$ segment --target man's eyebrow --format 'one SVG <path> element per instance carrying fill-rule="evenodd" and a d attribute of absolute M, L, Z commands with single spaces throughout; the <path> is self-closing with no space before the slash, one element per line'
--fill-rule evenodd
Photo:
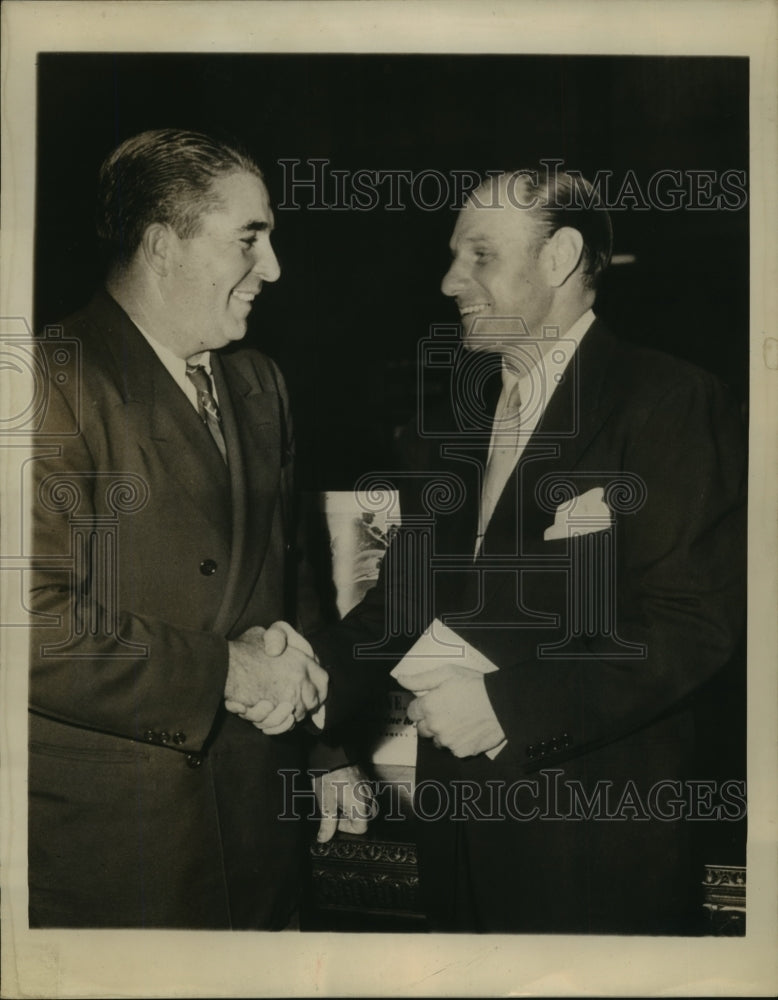
<path fill-rule="evenodd" d="M 271 228 L 268 222 L 264 221 L 251 221 L 240 227 L 239 232 L 260 232 L 269 231 Z"/>
<path fill-rule="evenodd" d="M 449 245 L 452 255 L 455 251 L 457 246 L 461 244 L 464 245 L 482 244 L 491 245 L 493 244 L 493 239 L 486 235 L 475 234 L 475 235 L 462 237 L 457 241 L 452 241 Z"/>

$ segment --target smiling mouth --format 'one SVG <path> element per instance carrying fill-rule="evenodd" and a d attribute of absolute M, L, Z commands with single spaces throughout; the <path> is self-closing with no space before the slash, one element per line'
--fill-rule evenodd
<path fill-rule="evenodd" d="M 231 293 L 232 295 L 239 300 L 246 303 L 251 304 L 259 293 L 259 289 L 255 292 L 240 290 L 236 290 Z"/>
<path fill-rule="evenodd" d="M 460 315 L 464 317 L 465 316 L 481 312 L 489 308 L 489 303 L 478 303 L 459 307 Z"/>

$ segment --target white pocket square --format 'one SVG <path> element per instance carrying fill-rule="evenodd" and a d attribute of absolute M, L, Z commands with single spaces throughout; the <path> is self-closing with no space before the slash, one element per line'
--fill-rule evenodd
<path fill-rule="evenodd" d="M 544 541 L 557 540 L 604 530 L 612 526 L 612 514 L 604 499 L 604 488 L 595 487 L 580 495 L 563 502 L 557 509 L 553 524 L 544 531 Z"/>

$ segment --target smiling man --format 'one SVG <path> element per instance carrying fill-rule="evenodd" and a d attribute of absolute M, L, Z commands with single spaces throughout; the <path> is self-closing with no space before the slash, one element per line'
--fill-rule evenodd
<path fill-rule="evenodd" d="M 105 289 L 63 324 L 63 342 L 74 346 L 66 363 L 49 365 L 46 419 L 34 468 L 34 544 L 41 568 L 33 576 L 30 599 L 38 626 L 32 633 L 30 697 L 29 848 L 30 921 L 32 926 L 284 928 L 295 914 L 306 854 L 302 824 L 280 823 L 285 793 L 279 770 L 308 767 L 308 737 L 296 731 L 275 740 L 225 708 L 261 702 L 273 713 L 300 719 L 324 700 L 328 680 L 313 658 L 297 648 L 274 660 L 264 652 L 264 626 L 295 611 L 288 600 L 294 569 L 291 487 L 293 440 L 284 381 L 273 362 L 255 351 L 239 349 L 219 357 L 218 349 L 243 339 L 253 301 L 281 272 L 271 244 L 273 216 L 261 171 L 247 155 L 201 134 L 167 129 L 143 133 L 124 142 L 101 167 L 97 227 L 109 260 Z M 337 760 L 321 748 L 315 766 Z"/>
<path fill-rule="evenodd" d="M 708 684 L 727 664 L 737 647 L 744 623 L 745 483 L 744 437 L 738 408 L 724 386 L 704 370 L 614 337 L 592 310 L 600 276 L 611 256 L 611 223 L 587 184 L 574 175 L 541 171 L 502 174 L 483 183 L 460 212 L 451 241 L 452 261 L 441 288 L 460 308 L 464 349 L 455 358 L 446 406 L 409 427 L 403 439 L 408 467 L 398 481 L 403 522 L 384 559 L 378 584 L 335 628 L 310 639 L 331 679 L 325 723 L 332 727 L 360 713 L 370 687 L 381 682 L 379 650 L 404 686 L 417 694 L 407 712 L 418 728 L 415 806 L 421 893 L 432 930 L 543 933 L 696 933 L 701 910 L 694 893 L 704 874 L 692 861 L 692 832 L 705 822 L 743 817 L 720 812 L 726 794 L 696 771 L 702 748 L 694 718 Z M 424 654 L 409 649 L 423 632 Z M 704 804 L 696 793 L 708 785 Z"/>

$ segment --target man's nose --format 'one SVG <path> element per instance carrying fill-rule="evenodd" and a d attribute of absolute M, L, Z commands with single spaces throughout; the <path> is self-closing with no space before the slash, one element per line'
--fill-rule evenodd
<path fill-rule="evenodd" d="M 272 283 L 278 280 L 281 272 L 280 265 L 271 245 L 268 243 L 258 250 L 255 263 L 253 270 L 263 281 Z"/>
<path fill-rule="evenodd" d="M 459 292 L 463 285 L 463 279 L 458 267 L 457 262 L 453 261 L 442 280 L 441 286 L 441 290 L 444 295 L 451 297 L 455 297 Z"/>

